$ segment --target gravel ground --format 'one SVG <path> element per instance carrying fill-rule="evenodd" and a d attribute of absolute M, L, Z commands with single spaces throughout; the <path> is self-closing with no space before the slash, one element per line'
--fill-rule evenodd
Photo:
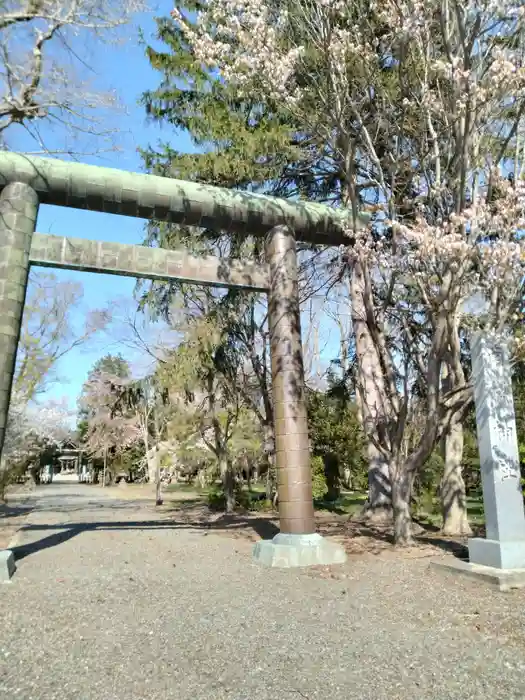
<path fill-rule="evenodd" d="M 0 549 L 6 548 L 18 530 L 23 526 L 30 511 L 30 507 L 19 502 L 12 506 L 10 505 L 0 504 Z"/>
<path fill-rule="evenodd" d="M 52 485 L 35 491 L 36 506 L 17 538 L 18 569 L 12 584 L 0 587 L 0 698 L 31 700 L 295 700 L 382 700 L 499 698 L 508 700 L 525 698 L 525 592 L 505 593 L 429 569 L 428 558 L 384 557 L 354 557 L 336 572 L 324 570 L 267 570 L 251 562 L 251 543 L 190 526 L 139 501 L 114 500 L 91 487 L 76 485 Z"/>

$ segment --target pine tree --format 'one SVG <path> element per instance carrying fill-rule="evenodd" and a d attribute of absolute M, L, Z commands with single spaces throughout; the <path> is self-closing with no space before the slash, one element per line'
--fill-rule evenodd
<path fill-rule="evenodd" d="M 180 153 L 167 141 L 142 150 L 145 167 L 151 173 L 208 183 L 223 187 L 249 190 L 286 197 L 295 197 L 340 204 L 343 198 L 348 155 L 339 141 L 315 136 L 270 98 L 263 101 L 239 93 L 236 88 L 212 72 L 195 63 L 193 52 L 180 28 L 169 18 L 158 18 L 156 39 L 164 45 L 162 51 L 146 45 L 146 53 L 151 65 L 162 76 L 158 87 L 143 94 L 142 102 L 150 119 L 189 134 L 198 152 L 193 154 Z M 175 295 L 183 297 L 185 308 L 191 308 L 199 315 L 205 307 L 230 330 L 233 345 L 250 358 L 265 404 L 261 412 L 259 405 L 252 407 L 260 413 L 268 452 L 273 447 L 272 418 L 267 358 L 261 356 L 261 348 L 267 347 L 262 315 L 255 296 L 237 292 L 196 291 L 179 284 L 153 283 L 142 291 L 142 303 L 167 316 Z M 147 244 L 170 248 L 182 245 L 197 254 L 212 253 L 236 257 L 262 257 L 261 242 L 218 231 L 201 231 L 152 221 L 147 229 Z M 323 285 L 332 286 L 337 282 L 338 269 L 334 271 L 332 263 L 339 255 L 330 250 L 301 255 L 301 260 L 310 267 L 310 284 L 319 292 Z M 356 63 L 355 82 L 360 91 L 360 99 L 369 100 L 367 118 L 373 126 L 382 118 L 381 105 L 371 96 Z M 193 18 L 203 5 L 197 0 L 187 0 L 177 8 Z M 383 68 L 385 90 L 394 93 L 397 85 L 390 65 Z M 322 75 L 326 68 L 311 50 L 308 59 Z M 346 126 L 348 142 L 359 127 L 350 120 Z M 365 200 L 368 192 L 365 186 L 358 191 L 358 198 Z M 388 155 L 389 149 L 378 144 L 378 152 Z M 385 128 L 376 128 L 375 133 L 385 134 Z M 359 155 L 355 154 L 355 167 L 359 167 Z M 398 174 L 397 182 L 402 190 L 402 177 Z M 313 120 L 317 105 L 312 105 Z M 377 31 L 379 36 L 382 28 L 378 22 Z M 370 22 L 378 21 L 370 14 Z"/>

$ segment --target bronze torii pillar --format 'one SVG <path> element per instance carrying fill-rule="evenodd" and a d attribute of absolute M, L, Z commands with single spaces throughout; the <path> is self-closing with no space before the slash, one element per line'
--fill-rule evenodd
<path fill-rule="evenodd" d="M 29 256 L 32 238 L 35 228 L 39 204 L 38 195 L 28 184 L 13 182 L 6 186 L 0 194 L 0 456 L 3 448 L 13 378 L 29 271 Z"/>
<path fill-rule="evenodd" d="M 286 226 L 277 226 L 268 233 L 265 243 L 266 258 L 270 269 L 270 283 L 268 295 L 268 316 L 271 356 L 272 388 L 274 412 L 275 446 L 280 522 L 280 533 L 271 540 L 258 542 L 254 548 L 254 558 L 267 566 L 292 567 L 325 564 L 343 563 L 346 558 L 343 548 L 325 540 L 316 532 L 314 516 L 306 402 L 300 321 L 296 245 L 294 232 Z"/>

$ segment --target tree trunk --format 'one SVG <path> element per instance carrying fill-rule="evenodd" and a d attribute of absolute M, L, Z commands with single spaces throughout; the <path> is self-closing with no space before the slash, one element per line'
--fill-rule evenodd
<path fill-rule="evenodd" d="M 403 465 L 399 465 L 392 476 L 391 480 L 392 486 L 392 500 L 394 523 L 394 543 L 398 546 L 409 546 L 414 545 L 412 529 L 412 522 L 410 510 L 412 483 L 412 478 L 403 467 Z"/>
<path fill-rule="evenodd" d="M 41 481 L 40 476 L 40 465 L 36 466 L 37 465 L 32 465 L 29 470 L 30 471 L 30 475 L 34 485 L 40 485 Z"/>
<path fill-rule="evenodd" d="M 342 478 L 342 483 L 345 489 L 350 490 L 352 489 L 352 474 L 350 468 L 344 466 Z"/>
<path fill-rule="evenodd" d="M 148 479 L 149 483 L 155 484 L 157 471 L 157 464 L 156 453 L 153 449 L 153 451 L 147 453 L 146 457 L 147 461 Z"/>
<path fill-rule="evenodd" d="M 444 463 L 444 471 L 440 487 L 441 504 L 443 521 L 442 529 L 443 535 L 454 536 L 471 536 L 472 532 L 468 520 L 465 485 L 462 474 L 462 464 L 464 436 L 462 422 L 454 422 L 450 427 L 443 439 Z"/>
<path fill-rule="evenodd" d="M 102 486 L 106 488 L 107 482 L 106 484 L 107 468 L 107 447 L 104 451 L 103 473 L 103 479 Z"/>
<path fill-rule="evenodd" d="M 362 515 L 368 520 L 377 523 L 391 522 L 393 516 L 392 505 L 392 491 L 389 466 L 383 456 L 372 441 L 369 441 L 367 446 L 368 466 L 368 497 L 363 509 Z"/>
<path fill-rule="evenodd" d="M 148 475 L 148 482 L 154 486 L 155 490 L 155 496 L 157 502 L 159 499 L 160 473 L 160 462 L 156 448 L 152 448 L 146 455 Z"/>
<path fill-rule="evenodd" d="M 266 500 L 271 501 L 275 488 L 275 481 L 273 477 L 272 470 L 273 472 L 271 460 L 272 459 L 268 458 L 268 463 L 266 475 L 266 483 L 265 488 L 266 496 Z"/>
<path fill-rule="evenodd" d="M 160 463 L 160 459 L 158 453 L 157 448 L 155 448 L 156 473 L 155 475 L 156 495 L 156 506 L 161 506 L 163 503 L 161 492 L 161 484 Z"/>
<path fill-rule="evenodd" d="M 235 509 L 235 482 L 233 466 L 231 460 L 224 456 L 220 461 L 220 471 L 225 499 L 225 509 L 226 513 L 232 513 Z"/>
<path fill-rule="evenodd" d="M 340 497 L 341 489 L 341 478 L 338 460 L 331 454 L 327 454 L 324 459 L 325 473 L 326 482 L 328 490 L 325 499 L 329 501 L 335 501 Z"/>
<path fill-rule="evenodd" d="M 206 473 L 205 469 L 199 469 L 197 473 L 197 479 L 200 489 L 204 489 L 206 485 Z"/>
<path fill-rule="evenodd" d="M 159 478 L 156 483 L 156 501 L 155 506 L 160 506 L 164 503 L 163 502 L 161 491 L 161 483 L 160 478 Z"/>
<path fill-rule="evenodd" d="M 0 463 L 0 504 L 5 504 L 7 501 L 6 493 L 10 480 L 9 468 L 3 459 Z"/>
<path fill-rule="evenodd" d="M 277 485 L 275 462 L 275 438 L 273 425 L 266 423 L 263 428 L 264 432 L 264 451 L 267 461 L 266 484 L 266 500 L 271 502 L 277 491 Z"/>
<path fill-rule="evenodd" d="M 161 457 L 159 449 L 160 433 L 157 407 L 155 406 L 153 413 L 155 436 L 154 452 L 155 468 L 155 479 L 156 493 L 155 497 L 156 501 L 155 505 L 160 507 L 163 503 L 161 493 Z"/>
<path fill-rule="evenodd" d="M 355 264 L 350 283 L 352 310 L 352 322 L 355 338 L 358 372 L 356 393 L 358 412 L 367 442 L 368 472 L 369 491 L 367 500 L 362 515 L 375 520 L 383 521 L 392 517 L 392 498 L 389 467 L 387 462 L 378 450 L 374 441 L 379 441 L 378 428 L 385 418 L 386 407 L 384 377 L 377 351 L 367 324 L 367 315 L 363 293 L 363 271 L 360 264 Z"/>

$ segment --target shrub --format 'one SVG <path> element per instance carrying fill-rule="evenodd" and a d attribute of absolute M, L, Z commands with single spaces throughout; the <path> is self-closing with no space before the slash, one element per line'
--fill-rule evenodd
<path fill-rule="evenodd" d="M 226 508 L 226 498 L 222 486 L 217 485 L 208 492 L 207 499 L 208 506 L 211 510 L 220 511 L 224 511 Z M 236 484 L 234 490 L 235 506 L 245 510 L 249 510 L 252 504 L 250 493 L 242 489 L 240 485 Z"/>
<path fill-rule="evenodd" d="M 272 503 L 265 498 L 261 498 L 261 494 L 252 493 L 243 489 L 240 485 L 236 485 L 235 492 L 235 504 L 237 508 L 254 512 L 269 511 L 273 509 Z M 210 509 L 214 511 L 224 511 L 226 508 L 226 500 L 222 486 L 217 486 L 210 490 L 207 496 L 207 504 Z"/>
<path fill-rule="evenodd" d="M 270 512 L 274 510 L 273 502 L 265 498 L 264 499 L 252 500 L 250 504 L 249 510 L 253 512 Z"/>
<path fill-rule="evenodd" d="M 339 462 L 337 457 L 333 453 L 329 452 L 324 457 L 324 464 L 327 487 L 327 492 L 325 500 L 330 501 L 335 501 L 340 497 L 341 481 L 339 470 Z"/>
<path fill-rule="evenodd" d="M 215 488 L 210 490 L 207 496 L 207 502 L 208 506 L 211 510 L 218 511 L 225 511 L 226 507 L 226 498 L 222 488 Z"/>
<path fill-rule="evenodd" d="M 312 456 L 310 461 L 312 476 L 312 490 L 314 499 L 320 500 L 324 498 L 328 491 L 327 480 L 326 480 L 324 460 L 320 455 Z"/>

